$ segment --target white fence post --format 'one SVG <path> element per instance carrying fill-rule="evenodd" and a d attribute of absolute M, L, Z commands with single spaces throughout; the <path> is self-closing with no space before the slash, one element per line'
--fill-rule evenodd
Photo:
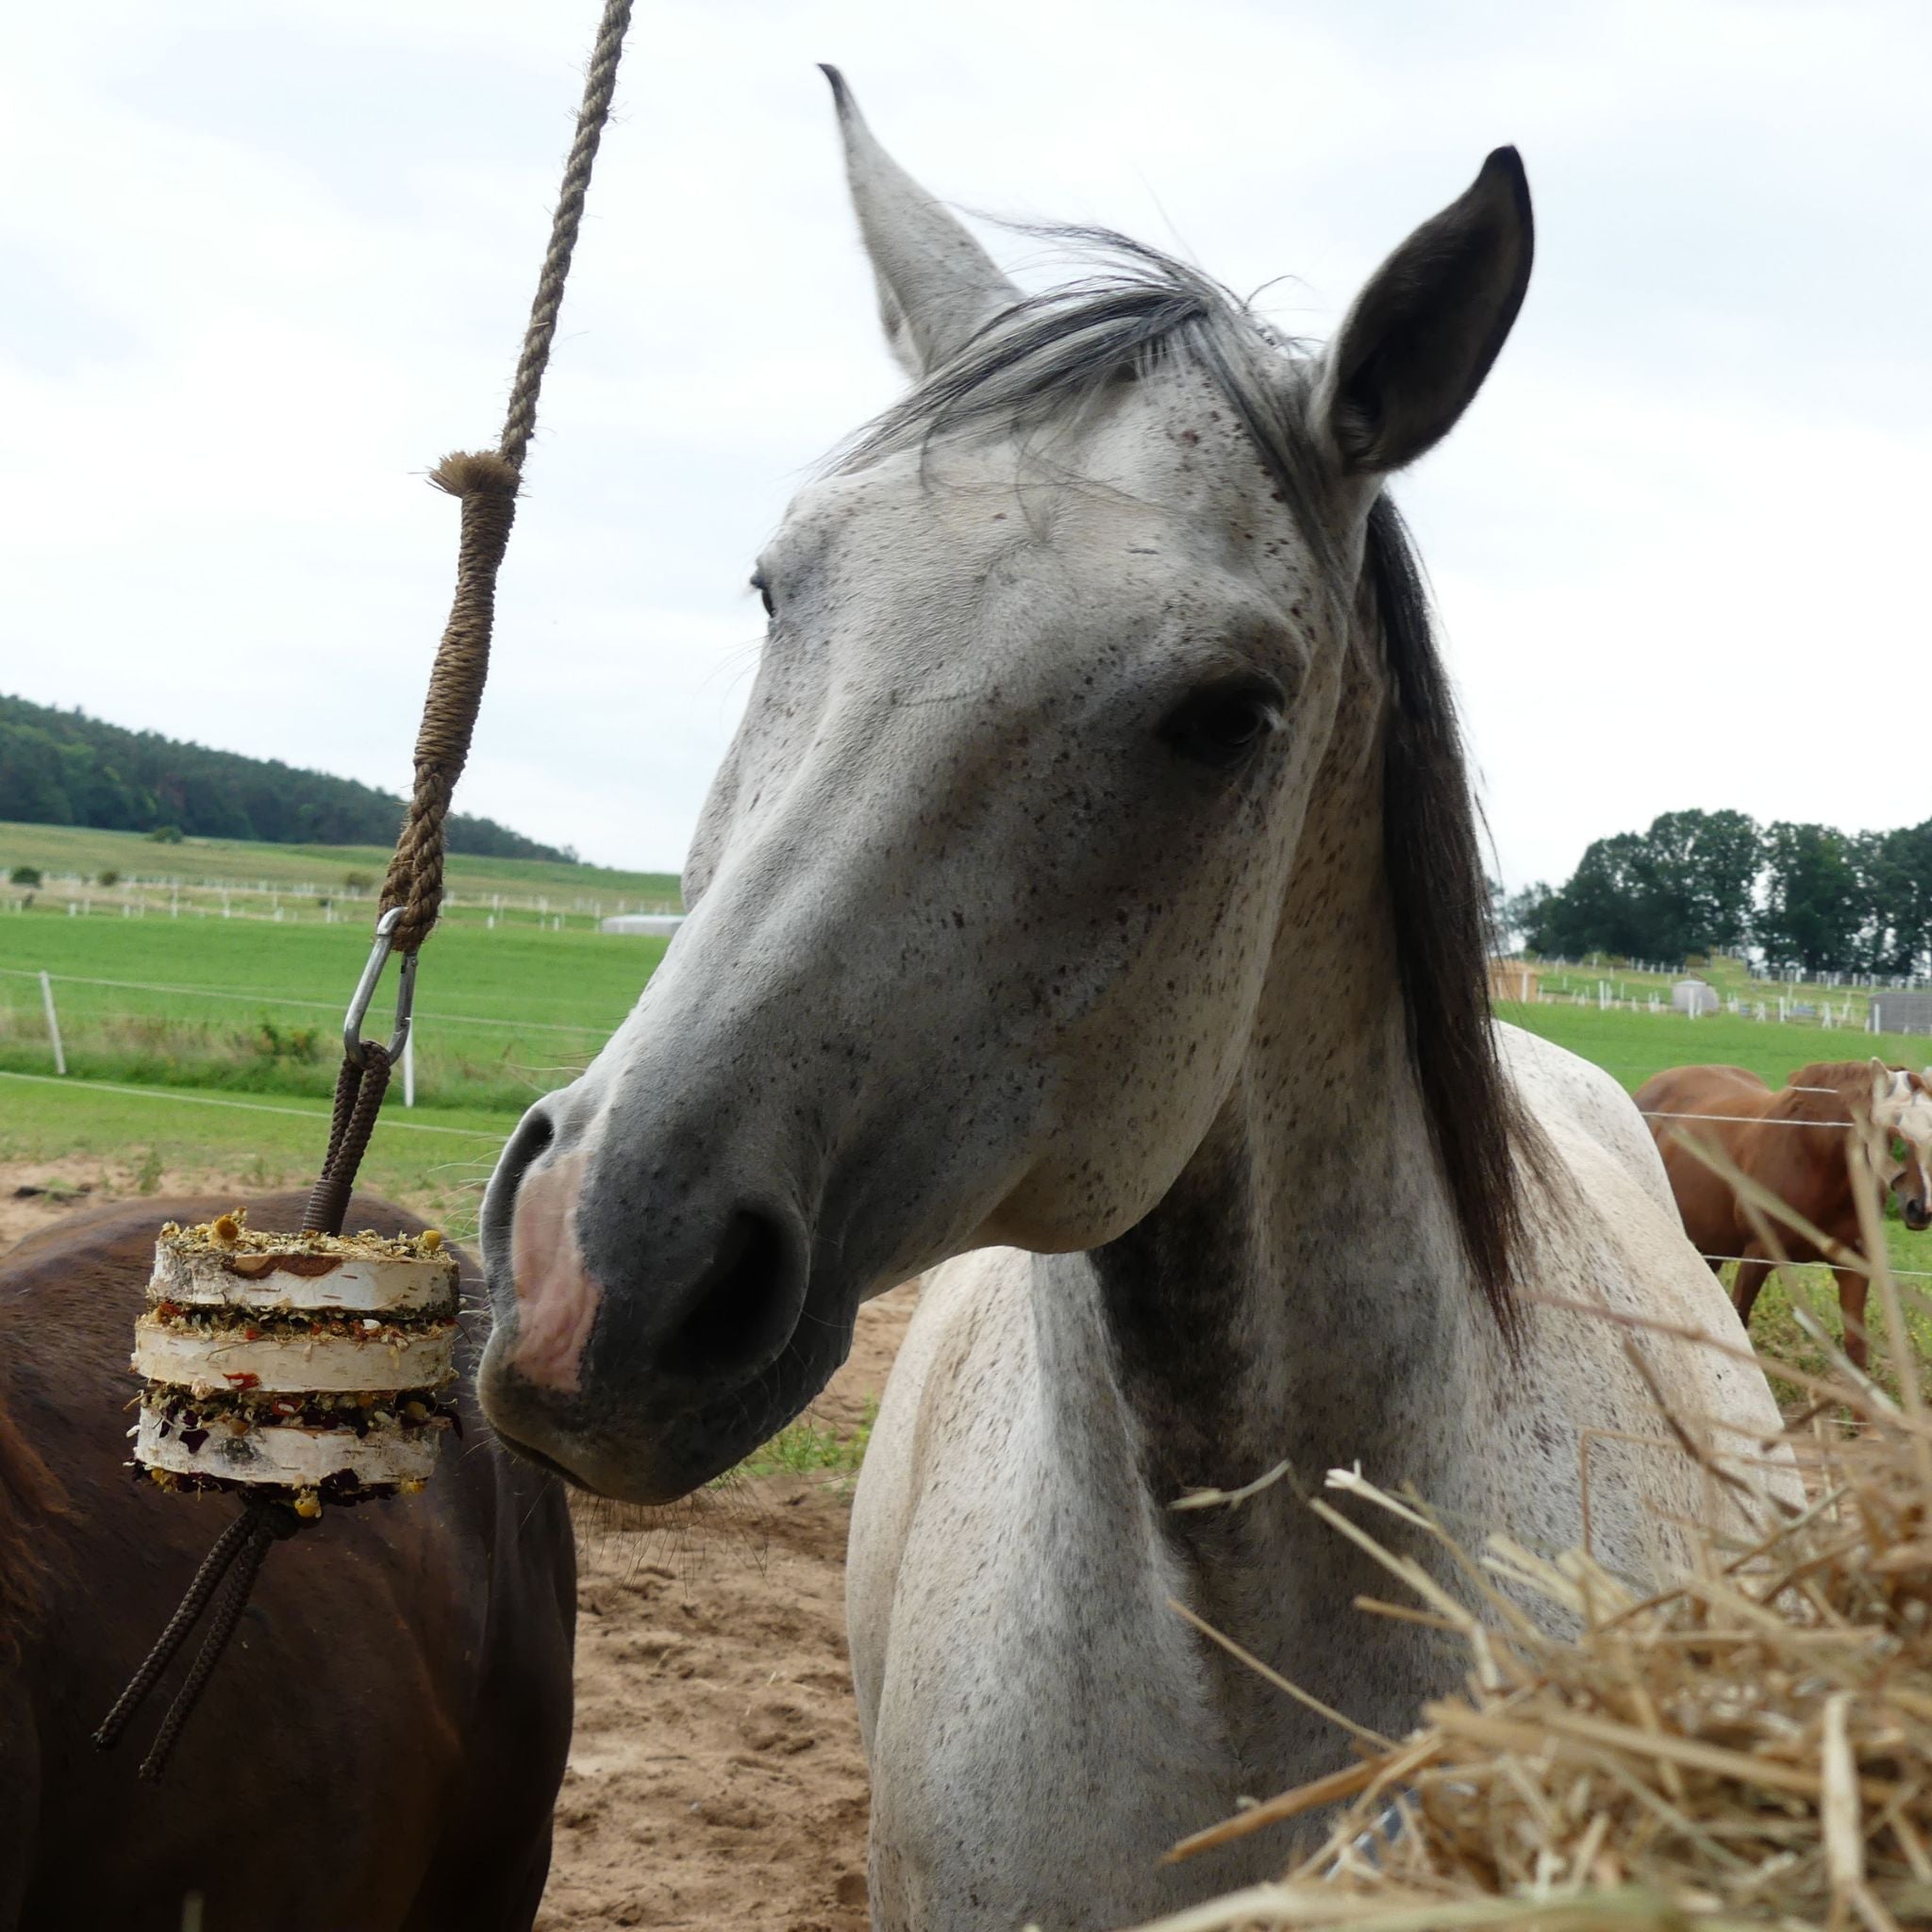
<path fill-rule="evenodd" d="M 43 970 L 39 974 L 46 1020 L 57 1074 L 64 1077 L 67 1071 L 50 977 L 47 972 Z"/>

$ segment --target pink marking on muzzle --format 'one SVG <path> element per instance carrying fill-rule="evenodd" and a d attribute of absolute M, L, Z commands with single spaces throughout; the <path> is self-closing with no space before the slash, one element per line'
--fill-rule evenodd
<path fill-rule="evenodd" d="M 519 1324 L 507 1364 L 527 1381 L 568 1393 L 578 1390 L 582 1357 L 593 1324 L 603 1291 L 586 1270 L 574 1229 L 584 1157 L 572 1153 L 524 1182 L 516 1198 L 511 1246 Z"/>

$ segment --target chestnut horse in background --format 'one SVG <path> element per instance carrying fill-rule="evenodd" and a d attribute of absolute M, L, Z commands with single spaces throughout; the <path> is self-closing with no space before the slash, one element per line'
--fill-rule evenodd
<path fill-rule="evenodd" d="M 160 1221 L 200 1222 L 232 1205 L 227 1197 L 133 1203 L 60 1222 L 0 1257 L 0 1929 L 69 1927 L 177 1932 L 188 1895 L 200 1893 L 208 1927 L 321 1932 L 528 1932 L 543 1890 L 571 1720 L 575 1553 L 561 1484 L 501 1448 L 477 1416 L 469 1384 L 485 1334 L 468 1265 L 460 1362 L 463 1433 L 421 1497 L 340 1510 L 270 1556 L 233 1641 L 158 1787 L 137 1780 L 142 1753 L 197 1646 L 192 1639 L 118 1751 L 99 1754 L 90 1737 L 156 1638 L 236 1503 L 165 1494 L 129 1473 L 129 1354 Z M 419 1233 L 421 1221 L 358 1194 L 347 1225 Z M 291 1193 L 257 1203 L 262 1225 L 298 1226 L 305 1198 Z"/>
<path fill-rule="evenodd" d="M 1685 1141 L 1715 1146 L 1737 1167 L 1843 1247 L 1857 1252 L 1862 1243 L 1848 1162 L 1848 1138 L 1855 1126 L 1868 1123 L 1883 1140 L 1876 1178 L 1896 1195 L 1904 1221 L 1915 1232 L 1932 1225 L 1932 1088 L 1927 1076 L 1874 1059 L 1806 1065 L 1774 1091 L 1748 1069 L 1719 1064 L 1666 1069 L 1640 1089 L 1635 1099 L 1657 1140 L 1687 1234 L 1717 1273 L 1725 1259 L 1740 1261 L 1732 1295 L 1745 1324 L 1774 1260 L 1730 1184 L 1703 1162 Z M 1847 1357 L 1862 1369 L 1868 1360 L 1864 1322 L 1869 1277 L 1857 1269 L 1835 1265 Z M 1793 1229 L 1775 1230 L 1788 1259 L 1798 1263 L 1832 1260 Z"/>

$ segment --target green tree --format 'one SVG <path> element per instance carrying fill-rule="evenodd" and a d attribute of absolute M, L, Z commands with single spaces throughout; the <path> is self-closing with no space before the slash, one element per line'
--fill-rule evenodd
<path fill-rule="evenodd" d="M 1547 905 L 1539 923 L 1536 951 L 1575 958 L 1598 952 L 1628 957 L 1648 957 L 1644 941 L 1649 936 L 1643 917 L 1644 877 L 1641 868 L 1642 841 L 1638 835 L 1625 833 L 1597 840 L 1587 848 L 1574 875 Z"/>
<path fill-rule="evenodd" d="M 1641 941 L 1632 950 L 1650 960 L 1676 961 L 1693 954 L 1740 949 L 1752 935 L 1754 888 L 1762 860 L 1762 836 L 1754 820 L 1733 809 L 1709 812 L 1692 809 L 1662 814 L 1647 829 L 1631 867 Z"/>
<path fill-rule="evenodd" d="M 1531 952 L 1543 952 L 1544 928 L 1549 907 L 1556 898 L 1555 891 L 1545 882 L 1536 880 L 1503 899 L 1498 916 L 1499 930 L 1507 940 Z"/>
<path fill-rule="evenodd" d="M 1883 974 L 1909 975 L 1923 969 L 1932 952 L 1932 820 L 1917 825 L 1886 832 L 1857 834 L 1850 842 L 1861 890 L 1860 967 Z"/>
<path fill-rule="evenodd" d="M 1856 970 L 1860 963 L 1862 930 L 1870 921 L 1854 842 L 1833 826 L 1779 821 L 1765 833 L 1765 902 L 1756 924 L 1756 935 L 1771 966 L 1799 968 L 1807 974 Z"/>
<path fill-rule="evenodd" d="M 389 844 L 404 813 L 400 798 L 357 782 L 112 725 L 86 716 L 0 696 L 0 821 L 81 825 L 153 833 L 172 825 L 187 835 L 297 842 Z M 486 857 L 559 858 L 563 854 L 488 821 L 457 814 L 448 821 L 450 851 Z"/>

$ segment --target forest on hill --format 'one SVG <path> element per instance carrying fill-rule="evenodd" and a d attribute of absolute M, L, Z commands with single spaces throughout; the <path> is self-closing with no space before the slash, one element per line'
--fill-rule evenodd
<path fill-rule="evenodd" d="M 297 843 L 388 845 L 395 839 L 404 808 L 401 798 L 356 781 L 110 724 L 77 710 L 59 710 L 0 695 L 0 821 L 138 832 L 159 838 L 189 837 Z M 448 820 L 448 848 L 455 853 L 486 858 L 575 860 L 576 853 L 535 841 L 487 819 L 456 814 Z"/>
<path fill-rule="evenodd" d="M 1932 958 L 1932 821 L 1888 831 L 1848 833 L 1828 825 L 1778 821 L 1763 827 L 1743 812 L 1686 810 L 1660 815 L 1646 830 L 1600 839 L 1588 847 L 1574 875 L 1558 889 L 1536 883 L 1502 903 L 1500 922 L 1530 950 L 1549 958 L 1604 955 L 1674 963 L 1696 954 L 1757 949 L 1772 969 L 1905 975 L 1924 973 Z"/>

